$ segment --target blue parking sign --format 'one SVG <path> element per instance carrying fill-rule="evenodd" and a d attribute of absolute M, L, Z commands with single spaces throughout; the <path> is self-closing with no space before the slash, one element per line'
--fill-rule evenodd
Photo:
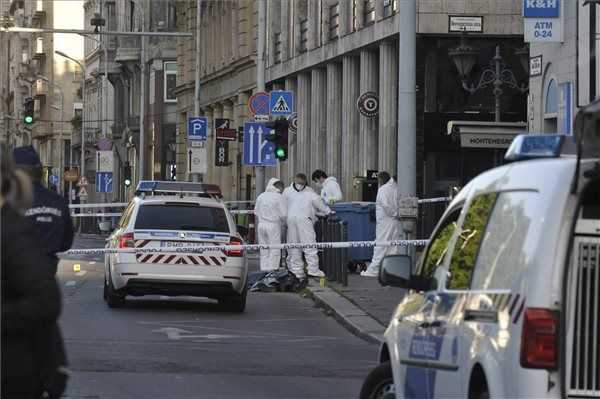
<path fill-rule="evenodd" d="M 270 114 L 273 116 L 287 116 L 293 114 L 293 92 L 289 91 L 272 91 L 270 94 Z"/>
<path fill-rule="evenodd" d="M 262 123 L 256 123 L 248 122 L 244 124 L 243 143 L 243 164 L 247 166 L 277 166 L 277 161 L 274 152 L 275 148 L 274 144 L 266 139 L 266 136 L 270 134 L 271 129 L 266 128 Z"/>
<path fill-rule="evenodd" d="M 188 140 L 207 140 L 208 132 L 208 121 L 206 117 L 189 117 L 188 120 Z"/>

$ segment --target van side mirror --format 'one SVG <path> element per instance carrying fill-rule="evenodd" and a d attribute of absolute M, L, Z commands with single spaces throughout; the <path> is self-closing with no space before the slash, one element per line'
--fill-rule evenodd
<path fill-rule="evenodd" d="M 389 285 L 395 287 L 420 291 L 429 291 L 437 288 L 437 284 L 436 279 L 428 278 L 412 274 L 412 260 L 410 256 L 404 255 L 393 255 L 391 256 L 386 256 L 382 261 L 379 279 L 381 285 L 385 286 Z"/>
<path fill-rule="evenodd" d="M 410 256 L 404 255 L 393 255 L 384 257 L 381 266 L 379 277 L 380 284 L 387 287 L 387 285 L 402 288 L 408 288 L 412 273 L 412 260 Z"/>

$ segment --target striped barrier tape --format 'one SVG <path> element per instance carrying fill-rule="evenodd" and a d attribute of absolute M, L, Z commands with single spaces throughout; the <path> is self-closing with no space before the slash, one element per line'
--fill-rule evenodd
<path fill-rule="evenodd" d="M 83 208 L 99 208 L 120 207 L 124 207 L 128 205 L 127 203 L 108 203 L 104 204 L 83 204 L 69 205 L 70 209 Z M 93 213 L 87 214 L 81 213 L 75 214 L 71 214 L 72 217 L 116 217 L 121 216 L 121 212 L 116 212 L 112 213 Z M 441 197 L 437 198 L 419 199 L 418 204 L 450 202 L 453 199 L 449 197 Z M 230 213 L 234 215 L 239 214 L 254 214 L 254 210 L 229 210 Z M 228 202 L 225 204 L 234 203 L 253 203 L 250 201 L 234 201 Z M 372 204 L 369 202 L 354 202 L 357 204 Z"/>
<path fill-rule="evenodd" d="M 127 203 L 101 203 L 95 204 L 89 203 L 91 204 L 70 204 L 69 207 L 71 209 L 85 208 L 87 209 L 94 208 L 98 208 L 119 207 L 125 207 L 129 204 Z"/>
<path fill-rule="evenodd" d="M 449 197 L 439 197 L 437 198 L 419 199 L 418 202 L 419 204 L 432 203 L 451 202 L 453 198 Z"/>
<path fill-rule="evenodd" d="M 271 244 L 266 245 L 262 244 L 222 245 L 210 245 L 168 248 L 121 248 L 117 249 L 109 248 L 81 249 L 73 249 L 62 253 L 70 255 L 104 254 L 131 253 L 202 253 L 206 251 L 227 251 L 242 250 L 251 251 L 280 249 L 324 249 L 347 248 L 389 247 L 423 247 L 427 245 L 428 240 L 397 240 L 395 241 L 379 241 L 330 242 L 310 243 L 293 243 Z"/>
<path fill-rule="evenodd" d="M 72 214 L 69 216 L 74 217 L 119 217 L 123 214 L 121 213 L 92 213 L 88 214 L 84 213 L 79 213 L 77 214 Z"/>

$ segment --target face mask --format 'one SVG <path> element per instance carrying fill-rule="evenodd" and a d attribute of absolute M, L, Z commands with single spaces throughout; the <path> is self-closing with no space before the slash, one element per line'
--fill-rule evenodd
<path fill-rule="evenodd" d="M 315 183 L 316 187 L 321 188 L 323 187 L 323 183 L 322 183 L 319 181 Z"/>
<path fill-rule="evenodd" d="M 302 191 L 305 187 L 305 185 L 296 183 L 294 183 L 294 187 L 296 191 Z"/>

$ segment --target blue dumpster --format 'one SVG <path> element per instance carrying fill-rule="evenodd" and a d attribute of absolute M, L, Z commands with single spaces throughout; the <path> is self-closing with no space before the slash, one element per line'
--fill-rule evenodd
<path fill-rule="evenodd" d="M 375 235 L 376 220 L 375 215 L 375 204 L 371 203 L 367 204 L 363 203 L 357 203 L 348 202 L 344 203 L 333 204 L 332 209 L 336 212 L 336 216 L 347 223 L 347 231 L 348 241 L 375 241 Z M 349 258 L 352 263 L 362 263 L 366 261 L 370 261 L 373 255 L 373 247 L 368 248 L 349 248 Z"/>

